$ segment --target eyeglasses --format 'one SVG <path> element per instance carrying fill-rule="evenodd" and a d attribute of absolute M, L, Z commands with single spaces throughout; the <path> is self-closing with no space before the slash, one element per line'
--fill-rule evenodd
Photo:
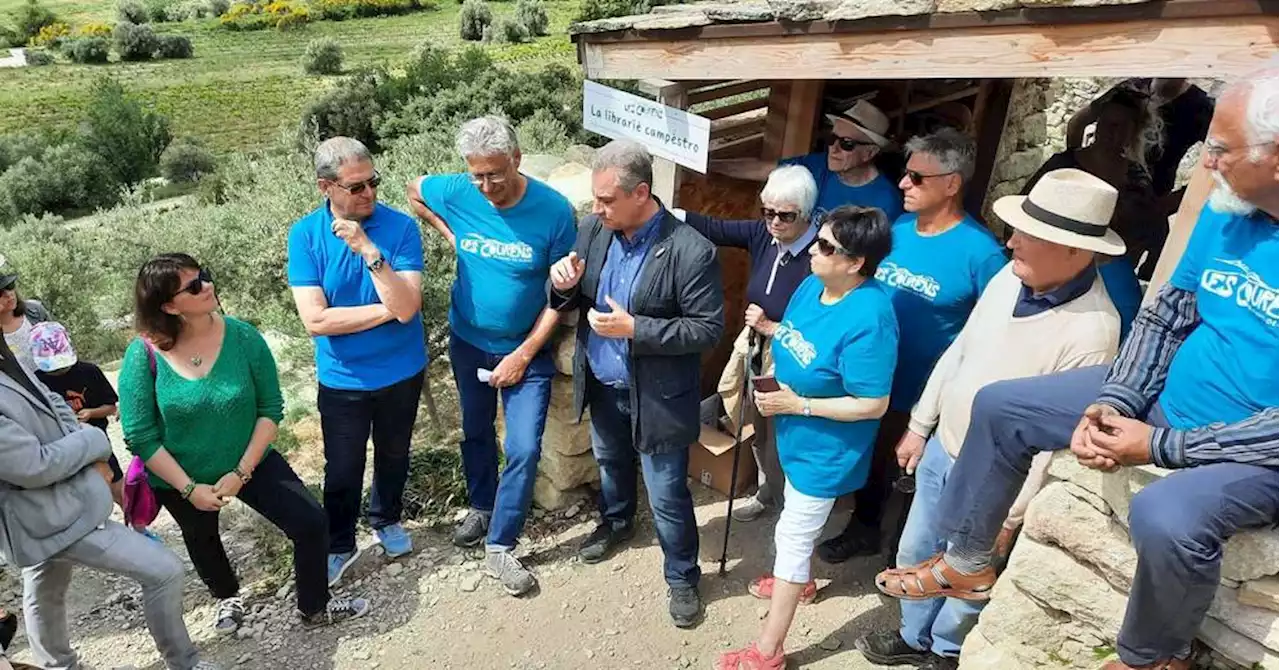
<path fill-rule="evenodd" d="M 379 173 L 375 171 L 373 175 L 370 179 L 350 185 L 346 185 L 333 181 L 333 185 L 345 191 L 351 195 L 358 195 L 362 193 L 367 189 L 376 189 L 380 185 L 381 177 Z"/>
<path fill-rule="evenodd" d="M 839 136 L 833 132 L 828 135 L 828 146 L 834 146 L 838 144 L 843 151 L 849 152 L 853 151 L 862 146 L 878 146 L 875 142 L 859 140 L 854 138 Z"/>
<path fill-rule="evenodd" d="M 1271 142 L 1264 142 L 1248 144 L 1236 147 L 1231 147 L 1211 141 L 1206 142 L 1204 150 L 1207 156 L 1215 160 L 1221 159 L 1226 155 L 1237 150 L 1249 149 L 1261 146 L 1271 145 Z"/>
<path fill-rule="evenodd" d="M 772 221 L 775 217 L 784 223 L 793 223 L 799 218 L 799 212 L 793 212 L 781 211 L 765 207 L 761 207 L 761 215 L 766 223 Z"/>
<path fill-rule="evenodd" d="M 819 252 L 824 256 L 830 256 L 837 253 L 847 256 L 852 256 L 847 250 L 837 246 L 822 237 L 818 237 L 816 241 L 816 246 Z"/>
<path fill-rule="evenodd" d="M 507 175 L 500 173 L 491 173 L 475 174 L 473 173 L 469 175 L 469 181 L 475 186 L 480 187 L 486 181 L 494 185 L 500 185 L 507 181 Z"/>
<path fill-rule="evenodd" d="M 185 292 L 195 297 L 200 294 L 205 284 L 210 284 L 214 281 L 211 273 L 206 269 L 200 269 L 197 277 L 189 282 L 178 290 L 174 295 L 175 299 L 179 295 Z"/>
<path fill-rule="evenodd" d="M 907 170 L 905 173 L 906 176 L 914 186 L 921 186 L 926 179 L 947 176 L 952 174 L 956 174 L 956 171 L 952 171 L 934 174 L 926 174 L 913 170 Z"/>

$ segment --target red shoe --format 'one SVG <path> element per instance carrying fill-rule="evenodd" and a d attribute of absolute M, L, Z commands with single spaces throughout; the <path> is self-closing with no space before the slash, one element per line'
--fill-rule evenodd
<path fill-rule="evenodd" d="M 748 586 L 748 590 L 751 595 L 759 599 L 770 600 L 772 596 L 775 581 L 775 577 L 770 574 L 766 574 L 752 581 Z M 817 591 L 816 582 L 811 579 L 805 586 L 801 594 L 799 601 L 800 604 L 811 604 L 816 599 Z"/>
<path fill-rule="evenodd" d="M 768 658 L 761 655 L 754 642 L 743 649 L 724 653 L 718 659 L 713 666 L 713 670 L 783 670 L 786 666 L 786 657 L 780 650 L 775 656 Z"/>

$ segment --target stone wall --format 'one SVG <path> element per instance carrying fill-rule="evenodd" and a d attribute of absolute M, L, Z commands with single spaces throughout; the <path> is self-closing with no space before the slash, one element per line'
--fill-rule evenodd
<path fill-rule="evenodd" d="M 987 670 L 1042 667 L 1095 669 L 1114 650 L 1116 636 L 1123 619 L 1137 560 L 1127 529 L 1129 501 L 1142 487 L 1170 473 L 1154 466 L 1127 468 L 1108 474 L 1082 468 L 1068 452 L 1055 456 L 1048 483 L 1029 508 L 1022 536 L 977 625 L 966 640 L 960 658 L 960 670 Z M 1225 546 L 1220 589 L 1198 636 L 1208 648 L 1200 659 L 1202 667 L 1280 669 L 1280 629 L 1277 618 L 1277 565 L 1280 549 L 1275 529 L 1240 533 Z"/>

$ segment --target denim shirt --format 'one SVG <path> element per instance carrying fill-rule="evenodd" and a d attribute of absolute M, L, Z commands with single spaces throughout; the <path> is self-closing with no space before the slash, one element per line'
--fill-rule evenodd
<path fill-rule="evenodd" d="M 643 268 L 647 254 L 656 238 L 660 223 L 666 214 L 666 209 L 660 206 L 658 212 L 629 240 L 620 232 L 615 232 L 608 249 L 606 259 L 602 269 L 595 299 L 595 310 L 605 312 L 612 310 L 604 298 L 610 297 L 630 313 L 636 282 Z M 630 387 L 630 340 L 604 337 L 593 332 L 588 333 L 587 348 L 587 361 L 592 372 L 600 383 L 616 388 L 623 389 Z"/>

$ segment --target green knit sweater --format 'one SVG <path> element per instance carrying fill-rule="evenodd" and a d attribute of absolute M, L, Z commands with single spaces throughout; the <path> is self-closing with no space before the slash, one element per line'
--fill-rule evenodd
<path fill-rule="evenodd" d="M 130 451 L 146 461 L 163 446 L 194 482 L 211 485 L 235 468 L 248 445 L 258 419 L 267 418 L 279 424 L 283 415 L 283 402 L 275 361 L 261 334 L 249 324 L 224 316 L 225 334 L 220 352 L 206 376 L 198 380 L 189 380 L 176 373 L 162 356 L 156 355 L 156 373 L 153 379 L 145 346 L 141 340 L 134 340 L 126 350 L 119 377 L 119 409 L 124 437 Z M 153 487 L 173 488 L 153 474 L 150 478 Z"/>

